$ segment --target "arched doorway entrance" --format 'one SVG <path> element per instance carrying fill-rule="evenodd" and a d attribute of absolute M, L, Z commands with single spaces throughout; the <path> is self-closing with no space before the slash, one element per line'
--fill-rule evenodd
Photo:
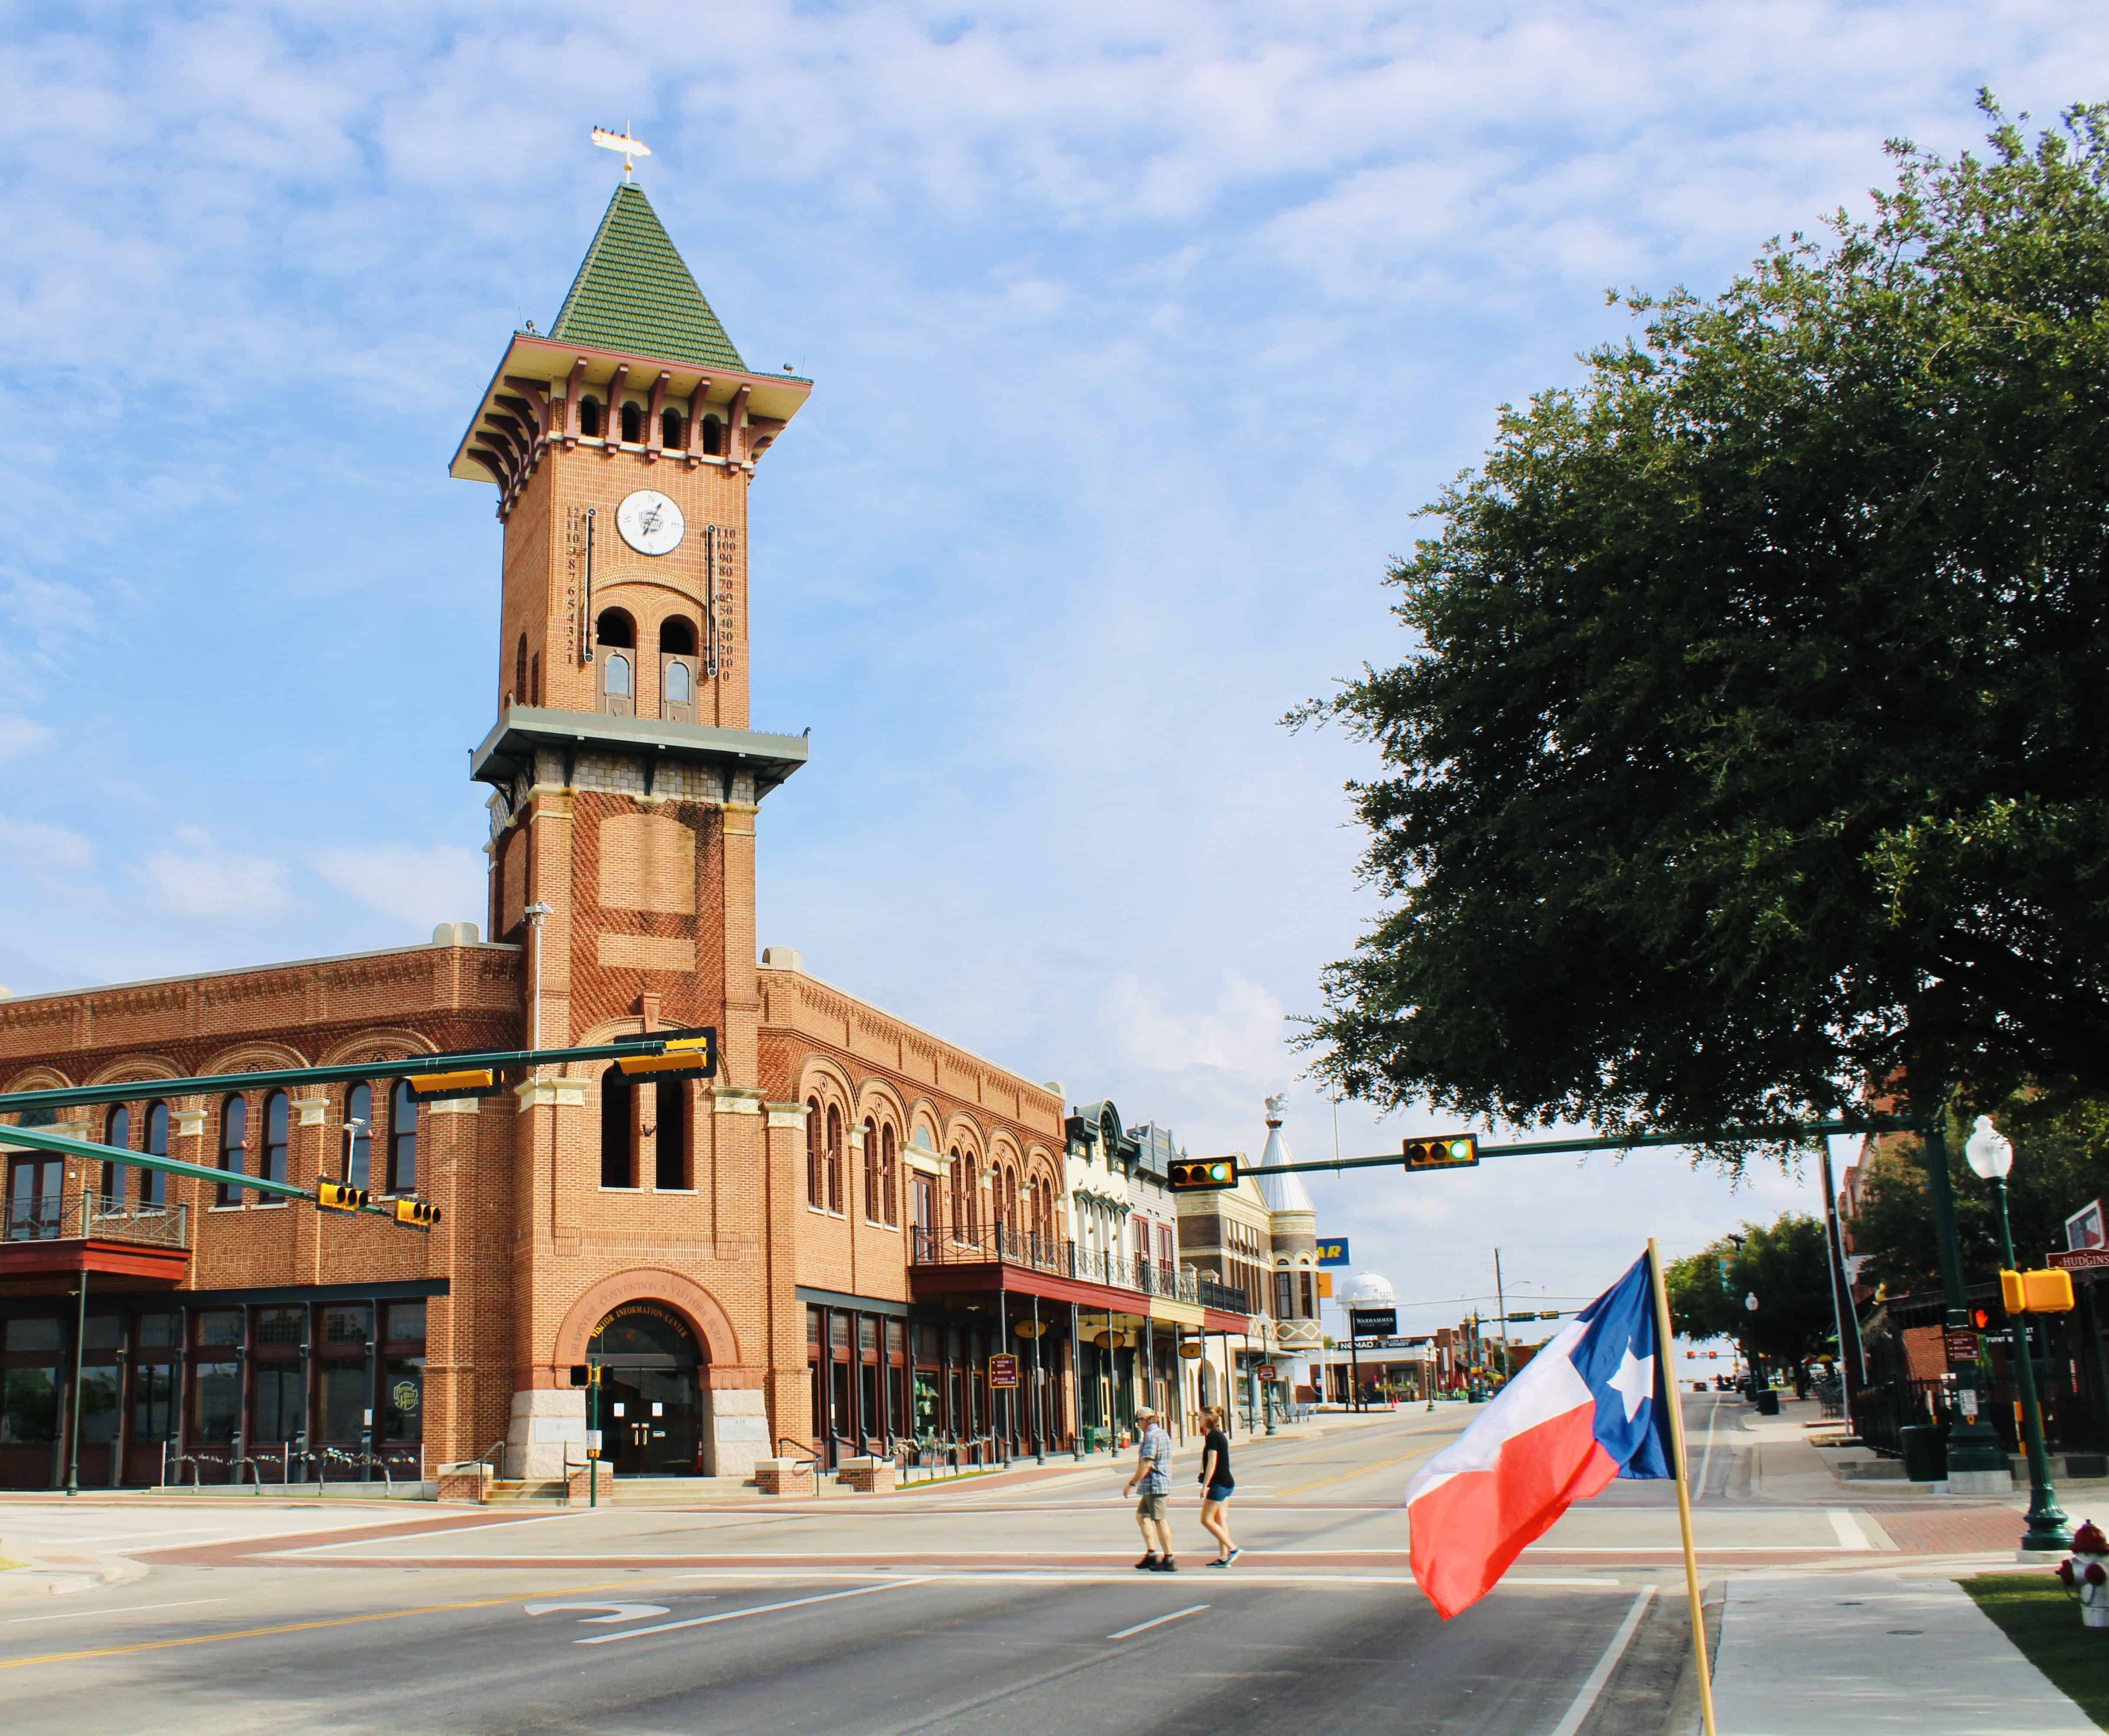
<path fill-rule="evenodd" d="M 598 1408 L 603 1456 L 617 1476 L 700 1474 L 702 1468 L 699 1374 L 705 1360 L 691 1327 L 671 1307 L 653 1301 L 621 1303 L 603 1319 L 588 1341 L 588 1360 L 599 1369 Z"/>

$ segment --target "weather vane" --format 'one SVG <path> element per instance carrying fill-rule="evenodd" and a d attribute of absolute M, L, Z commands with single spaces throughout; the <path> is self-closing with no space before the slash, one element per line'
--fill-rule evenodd
<path fill-rule="evenodd" d="M 641 141 L 631 136 L 628 131 L 629 123 L 625 122 L 625 130 L 620 133 L 595 126 L 591 132 L 591 142 L 600 147 L 621 151 L 625 157 L 623 169 L 625 183 L 632 179 L 632 156 L 645 156 L 652 154 L 650 148 Z"/>

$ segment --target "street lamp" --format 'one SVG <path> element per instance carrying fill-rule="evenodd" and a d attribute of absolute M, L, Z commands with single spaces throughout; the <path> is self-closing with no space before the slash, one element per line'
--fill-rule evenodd
<path fill-rule="evenodd" d="M 1760 1403 L 1754 1332 L 1745 1332 L 1745 1360 L 1751 1401 L 1754 1404 Z M 1754 1317 L 1760 1306 L 1759 1299 L 1753 1292 L 1745 1293 L 1744 1306 L 1748 1314 Z"/>
<path fill-rule="evenodd" d="M 2025 1314 L 2008 1319 L 2010 1355 L 2014 1364 L 2021 1402 L 2030 1485 L 2030 1503 L 2022 1548 L 2025 1551 L 2066 1550 L 2071 1547 L 2071 1532 L 2052 1486 L 2034 1382 L 2027 1318 Z M 1994 1184 L 1998 1206 L 2003 1268 L 2017 1269 L 2011 1234 L 2006 1179 L 2013 1166 L 2012 1143 L 1997 1131 L 1989 1116 L 1979 1115 L 1964 1149 L 1971 1171 Z"/>

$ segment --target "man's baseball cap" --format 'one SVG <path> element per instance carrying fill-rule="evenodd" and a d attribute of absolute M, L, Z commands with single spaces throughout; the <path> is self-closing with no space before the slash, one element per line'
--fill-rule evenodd
<path fill-rule="evenodd" d="M 1135 1414 L 1138 1420 L 1146 1418 L 1154 1419 L 1158 1414 L 1152 1407 L 1145 1405 L 1137 1407 Z"/>

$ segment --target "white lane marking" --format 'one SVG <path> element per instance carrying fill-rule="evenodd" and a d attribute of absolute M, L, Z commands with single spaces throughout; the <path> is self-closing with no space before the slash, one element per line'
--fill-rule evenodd
<path fill-rule="evenodd" d="M 1643 1589 L 1637 1596 L 1628 1613 L 1560 1723 L 1554 1729 L 1551 1736 L 1575 1736 L 1593 1710 L 1599 1696 L 1627 1648 L 1650 1601 L 1654 1598 L 1656 1588 L 1651 1585 Z"/>
<path fill-rule="evenodd" d="M 582 1625 L 607 1624 L 637 1620 L 670 1613 L 668 1606 L 639 1603 L 583 1603 L 557 1602 L 525 1604 L 524 1612 L 531 1617 L 553 1612 L 591 1610 L 607 1612 L 580 1617 Z"/>
<path fill-rule="evenodd" d="M 211 1527 L 183 1526 L 96 1535 L 75 1540 L 89 1544 L 142 1540 L 146 1538 L 174 1535 L 207 1538 L 234 1535 L 218 1528 Z"/>
<path fill-rule="evenodd" d="M 1210 1606 L 1205 1603 L 1193 1606 L 1146 1621 L 1105 1636 L 1110 1640 L 1121 1639 L 1204 1611 Z"/>
<path fill-rule="evenodd" d="M 562 1512 L 512 1520 L 483 1522 L 475 1522 L 454 1525 L 436 1524 L 413 1532 L 386 1538 L 355 1536 L 323 1544 L 269 1551 L 273 1554 L 293 1556 L 388 1543 L 404 1544 L 433 1538 L 454 1537 L 468 1532 L 493 1531 L 522 1525 L 540 1524 L 571 1517 L 570 1513 Z M 376 1518 L 370 1522 L 370 1528 L 379 1528 L 404 1522 Z M 257 1541 L 273 1534 L 260 1534 Z"/>
<path fill-rule="evenodd" d="M 634 1638 L 742 1619 L 745 1617 L 862 1595 L 892 1591 L 928 1581 L 917 1578 L 825 1594 L 694 1618 L 575 1640 L 574 1644 L 597 1645 L 630 1639 Z"/>
<path fill-rule="evenodd" d="M 1718 1394 L 1710 1409 L 1696 1499 L 1704 1499 L 1715 1440 L 1715 1431 L 1720 1405 Z"/>
<path fill-rule="evenodd" d="M 1872 1550 L 1876 1546 L 1860 1526 L 1854 1514 L 1845 1509 L 1827 1509 L 1828 1517 L 1840 1547 L 1850 1550 Z"/>
<path fill-rule="evenodd" d="M 29 1622 L 35 1622 L 187 1607 L 228 1601 L 225 1596 L 205 1598 L 183 1600 L 145 1606 L 128 1606 L 114 1608 L 101 1608 L 66 1612 L 60 1614 L 30 1617 L 9 1618 L 0 1625 L 18 1625 Z"/>

